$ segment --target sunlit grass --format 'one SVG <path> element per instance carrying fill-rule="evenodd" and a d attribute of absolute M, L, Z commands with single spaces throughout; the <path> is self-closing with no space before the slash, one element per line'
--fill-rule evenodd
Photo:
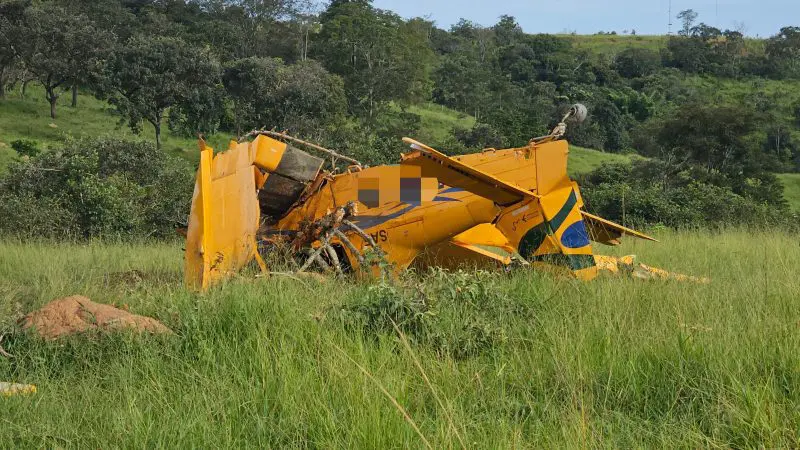
<path fill-rule="evenodd" d="M 443 106 L 431 103 L 427 103 L 419 105 L 408 107 L 409 112 L 419 115 L 421 120 L 420 139 L 426 142 L 430 142 L 436 144 L 445 142 L 455 129 L 469 129 L 473 127 L 476 121 L 474 117 L 463 113 L 458 112 Z"/>
<path fill-rule="evenodd" d="M 797 212 L 800 212 L 800 174 L 794 173 L 790 174 L 778 174 L 778 177 L 784 187 L 784 197 L 787 201 L 792 209 Z"/>
<path fill-rule="evenodd" d="M 0 312 L 34 309 L 56 297 L 82 293 L 101 303 L 127 303 L 133 312 L 155 316 L 176 331 L 177 336 L 162 338 L 107 337 L 75 338 L 60 344 L 45 344 L 32 337 L 14 333 L 3 344 L 17 359 L 0 359 L 0 380 L 38 384 L 35 396 L 2 398 L 0 441 L 11 447 L 155 447 L 169 445 L 204 447 L 278 446 L 379 448 L 422 447 L 422 441 L 381 389 L 400 404 L 434 448 L 460 447 L 459 438 L 470 448 L 607 446 L 612 447 L 797 447 L 800 443 L 800 364 L 797 360 L 800 286 L 798 236 L 779 232 L 656 232 L 661 244 L 629 240 L 622 248 L 597 247 L 597 252 L 634 253 L 645 263 L 713 279 L 709 285 L 602 278 L 586 284 L 526 270 L 495 275 L 491 285 L 504 296 L 509 315 L 489 326 L 501 328 L 506 339 L 493 343 L 477 356 L 456 359 L 419 343 L 410 346 L 423 371 L 395 333 L 363 334 L 326 317 L 327 308 L 351 303 L 365 294 L 366 285 L 352 281 L 320 283 L 278 277 L 258 279 L 239 278 L 204 295 L 187 292 L 181 285 L 181 245 L 0 243 Z M 445 295 L 458 287 L 423 276 L 420 282 Z M 119 272 L 139 270 L 142 281 L 132 283 Z M 3 319 L 0 328 L 12 331 L 12 321 Z"/>
<path fill-rule="evenodd" d="M 630 162 L 634 155 L 609 153 L 577 146 L 571 144 L 568 162 L 568 173 L 573 176 L 579 174 L 589 172 L 597 168 L 604 163 L 615 163 L 620 162 L 625 163 Z"/>

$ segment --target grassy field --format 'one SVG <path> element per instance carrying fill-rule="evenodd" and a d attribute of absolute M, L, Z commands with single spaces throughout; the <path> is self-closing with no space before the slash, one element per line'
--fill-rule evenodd
<path fill-rule="evenodd" d="M 565 35 L 558 35 L 569 40 L 574 48 L 587 51 L 592 54 L 608 57 L 612 57 L 622 50 L 629 48 L 644 48 L 657 51 L 666 46 L 667 37 L 659 35 L 623 35 L 619 34 L 615 35 L 606 34 L 586 35 Z"/>
<path fill-rule="evenodd" d="M 584 50 L 592 54 L 599 55 L 608 58 L 612 58 L 621 51 L 627 48 L 644 48 L 658 52 L 667 45 L 668 40 L 668 36 L 664 35 L 597 34 L 591 35 L 581 35 L 563 34 L 558 36 L 569 39 L 574 48 Z M 745 38 L 745 49 L 751 53 L 763 53 L 765 44 L 765 40 L 756 38 Z"/>
<path fill-rule="evenodd" d="M 800 282 L 795 273 L 800 261 L 795 235 L 732 231 L 719 234 L 656 232 L 663 243 L 628 242 L 615 253 L 635 253 L 646 263 L 713 278 L 708 285 L 606 278 L 584 283 L 525 270 L 507 274 L 458 273 L 423 276 L 413 283 L 427 295 L 429 309 L 420 323 L 429 333 L 426 339 L 413 325 L 416 316 L 406 315 L 402 338 L 382 316 L 363 311 L 395 312 L 411 304 L 405 291 L 347 281 L 322 283 L 277 277 L 255 280 L 241 278 L 201 296 L 181 287 L 181 245 L 43 244 L 0 242 L 0 331 L 12 331 L 12 310 L 30 311 L 57 297 L 81 293 L 101 303 L 129 304 L 131 311 L 159 318 L 177 333 L 170 337 L 86 336 L 48 344 L 31 335 L 13 332 L 3 344 L 17 359 L 0 358 L 0 380 L 37 384 L 37 395 L 1 398 L 0 441 L 9 447 L 158 447 L 168 445 L 211 447 L 425 448 L 427 442 L 431 448 L 610 447 L 797 447 L 800 443 L 800 364 L 797 360 Z M 125 273 L 139 271 L 135 281 Z"/>
<path fill-rule="evenodd" d="M 419 115 L 421 119 L 421 127 L 419 139 L 425 142 L 445 142 L 455 128 L 467 129 L 472 128 L 476 122 L 474 117 L 452 110 L 441 105 L 437 105 L 432 103 L 410 106 L 407 111 Z"/>
<path fill-rule="evenodd" d="M 568 164 L 568 171 L 571 176 L 589 172 L 598 167 L 604 163 L 629 162 L 634 156 L 630 155 L 609 153 L 572 145 L 570 145 L 570 150 Z"/>

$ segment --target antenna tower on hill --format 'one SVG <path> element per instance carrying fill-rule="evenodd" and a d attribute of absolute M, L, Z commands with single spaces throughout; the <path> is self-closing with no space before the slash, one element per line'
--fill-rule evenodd
<path fill-rule="evenodd" d="M 667 34 L 668 36 L 672 34 L 671 30 L 672 26 L 672 0 L 669 1 L 668 20 L 668 32 Z"/>

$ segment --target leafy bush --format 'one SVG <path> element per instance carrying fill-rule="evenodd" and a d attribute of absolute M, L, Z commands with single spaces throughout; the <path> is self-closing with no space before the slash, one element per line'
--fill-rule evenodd
<path fill-rule="evenodd" d="M 175 224 L 185 221 L 193 188 L 192 171 L 186 162 L 157 151 L 153 145 L 143 142 L 132 142 L 116 139 L 71 140 L 59 148 L 11 165 L 7 174 L 0 178 L 0 233 L 25 237 L 40 236 L 50 237 L 141 236 L 166 237 L 174 234 Z"/>
<path fill-rule="evenodd" d="M 714 184 L 720 180 L 705 176 L 703 172 L 691 169 L 677 170 L 664 162 L 656 160 L 638 160 L 631 163 L 606 164 L 581 178 L 580 182 L 587 210 L 612 220 L 630 225 L 639 226 L 659 224 L 675 228 L 698 227 L 717 228 L 732 225 L 757 226 L 780 225 L 791 226 L 791 218 L 785 202 L 767 202 L 763 200 L 764 192 L 771 189 L 770 174 L 764 174 L 764 179 L 751 178 L 745 181 L 751 191 L 741 195 L 733 192 L 729 186 Z"/>
<path fill-rule="evenodd" d="M 509 316 L 520 317 L 519 300 L 510 298 L 499 282 L 500 277 L 495 273 L 483 271 L 459 271 L 451 272 L 436 268 L 426 275 L 425 284 L 416 279 L 409 279 L 399 284 L 381 283 L 367 287 L 366 292 L 360 292 L 340 306 L 329 311 L 327 316 L 348 328 L 359 330 L 367 336 L 395 334 L 394 324 L 415 344 L 428 347 L 440 354 L 460 359 L 475 356 L 489 351 L 506 341 Z"/>
<path fill-rule="evenodd" d="M 232 61 L 226 65 L 223 73 L 222 82 L 233 103 L 233 131 L 239 134 L 261 127 L 285 129 L 308 138 L 317 138 L 320 130 L 327 127 L 341 125 L 347 106 L 343 82 L 341 78 L 328 72 L 318 63 L 311 60 L 285 66 L 281 59 L 252 57 Z"/>
<path fill-rule="evenodd" d="M 366 292 L 343 305 L 336 316 L 349 327 L 362 329 L 366 334 L 387 333 L 393 333 L 394 324 L 412 337 L 417 338 L 425 333 L 425 326 L 433 313 L 423 297 L 406 292 L 400 287 L 386 283 L 379 283 L 367 287 Z"/>
<path fill-rule="evenodd" d="M 35 156 L 41 152 L 36 141 L 32 140 L 23 139 L 21 140 L 16 140 L 11 142 L 12 149 L 16 151 L 20 156 L 26 156 L 31 157 Z"/>
<path fill-rule="evenodd" d="M 661 67 L 661 58 L 658 52 L 649 49 L 641 48 L 627 48 L 619 53 L 614 60 L 613 67 L 619 74 L 626 78 L 634 78 L 646 76 L 658 71 Z"/>
<path fill-rule="evenodd" d="M 489 125 L 482 123 L 477 123 L 470 129 L 456 129 L 452 132 L 456 140 L 463 145 L 469 148 L 477 150 L 488 148 L 503 148 L 504 144 L 503 139 L 499 132 Z"/>

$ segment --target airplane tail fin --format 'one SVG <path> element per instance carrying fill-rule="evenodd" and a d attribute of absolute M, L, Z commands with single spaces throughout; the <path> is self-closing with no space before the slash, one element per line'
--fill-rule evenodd
<path fill-rule="evenodd" d="M 557 189 L 545 195 L 508 208 L 500 216 L 496 225 L 517 247 L 519 254 L 534 265 L 545 264 L 569 269 L 577 278 L 587 280 L 597 277 L 597 269 L 588 232 L 580 210 L 582 204 L 579 195 L 573 186 Z"/>

